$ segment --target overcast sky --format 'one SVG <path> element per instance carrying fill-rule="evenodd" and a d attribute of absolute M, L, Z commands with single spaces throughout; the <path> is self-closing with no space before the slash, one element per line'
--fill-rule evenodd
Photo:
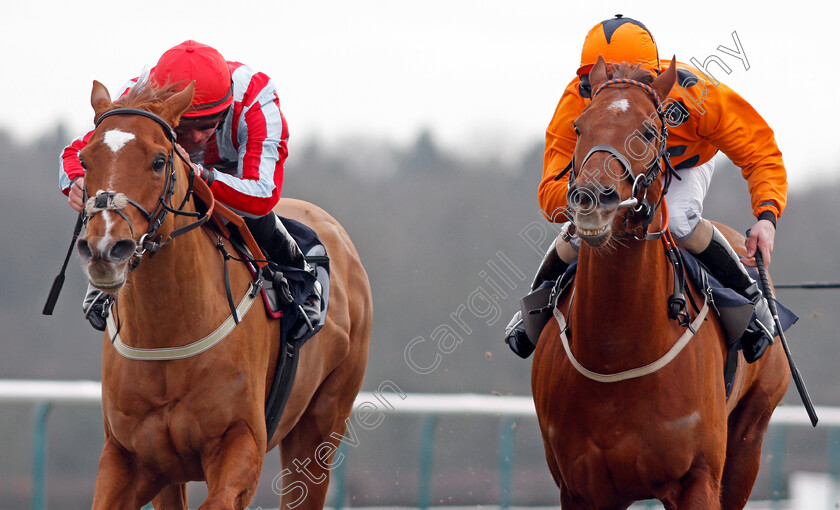
<path fill-rule="evenodd" d="M 189 38 L 214 46 L 228 59 L 241 61 L 267 73 L 276 82 L 292 136 L 291 153 L 312 135 L 329 144 L 355 137 L 379 137 L 407 144 L 423 127 L 432 129 L 440 143 L 450 148 L 517 158 L 525 144 L 541 139 L 562 91 L 578 67 L 583 37 L 594 24 L 619 12 L 645 23 L 655 36 L 663 59 L 675 54 L 683 62 L 719 55 L 732 71 L 716 75 L 752 103 L 774 129 L 794 187 L 837 173 L 840 148 L 837 138 L 838 100 L 820 100 L 840 84 L 837 65 L 839 8 L 835 2 L 741 2 L 712 0 L 704 2 L 640 2 L 468 0 L 256 1 L 241 0 L 110 2 L 86 0 L 42 2 L 6 2 L 0 22 L 0 47 L 3 63 L 1 128 L 12 132 L 17 140 L 28 140 L 63 121 L 74 134 L 88 128 L 93 114 L 89 104 L 91 81 L 100 80 L 114 93 L 127 80 L 154 63 L 165 50 Z M 720 46 L 735 48 L 731 32 L 737 32 L 750 67 L 716 49 Z"/>

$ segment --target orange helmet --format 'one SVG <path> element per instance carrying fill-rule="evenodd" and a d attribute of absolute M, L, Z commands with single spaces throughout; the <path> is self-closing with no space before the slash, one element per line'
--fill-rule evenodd
<path fill-rule="evenodd" d="M 603 56 L 606 62 L 615 64 L 624 62 L 641 64 L 644 68 L 654 72 L 660 72 L 660 66 L 657 47 L 651 32 L 640 22 L 617 14 L 615 18 L 603 21 L 592 28 L 587 35 L 583 47 L 581 57 L 581 64 L 576 73 L 580 76 L 588 74 L 598 59 L 599 54 Z"/>
<path fill-rule="evenodd" d="M 161 56 L 150 77 L 159 86 L 171 83 L 180 83 L 183 87 L 195 80 L 195 93 L 191 106 L 183 116 L 187 117 L 200 117 L 216 115 L 226 109 L 233 103 L 231 75 L 227 62 L 219 52 L 211 47 L 194 41 L 188 40 L 168 50 Z"/>

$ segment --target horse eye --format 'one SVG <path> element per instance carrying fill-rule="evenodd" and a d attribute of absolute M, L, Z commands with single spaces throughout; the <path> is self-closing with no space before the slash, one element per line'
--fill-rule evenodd
<path fill-rule="evenodd" d="M 653 141 L 655 134 L 654 130 L 651 128 L 649 128 L 645 130 L 644 134 L 644 138 L 648 141 Z"/>
<path fill-rule="evenodd" d="M 165 158 L 161 156 L 157 156 L 159 157 L 156 157 L 152 164 L 152 169 L 156 172 L 160 172 L 164 169 L 166 162 Z"/>
<path fill-rule="evenodd" d="M 79 158 L 79 161 L 83 169 L 87 170 L 86 164 L 82 158 Z"/>
<path fill-rule="evenodd" d="M 580 136 L 580 132 L 577 126 L 575 124 L 574 127 L 574 131 L 577 136 Z"/>

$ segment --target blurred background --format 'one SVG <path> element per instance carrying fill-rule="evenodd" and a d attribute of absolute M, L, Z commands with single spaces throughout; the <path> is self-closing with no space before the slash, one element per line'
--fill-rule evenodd
<path fill-rule="evenodd" d="M 541 175 L 544 132 L 561 93 L 577 67 L 583 38 L 592 25 L 617 13 L 640 20 L 655 34 L 663 60 L 675 53 L 682 62 L 717 55 L 729 64 L 730 74 L 713 67 L 712 72 L 750 101 L 774 129 L 787 165 L 791 186 L 788 207 L 780 221 L 771 273 L 777 283 L 840 280 L 837 258 L 840 212 L 836 133 L 837 101 L 819 99 L 836 80 L 837 67 L 822 64 L 827 49 L 836 49 L 832 21 L 840 10 L 806 2 L 751 5 L 712 1 L 690 7 L 655 1 L 631 10 L 620 2 L 587 3 L 474 1 L 240 2 L 169 3 L 153 0 L 116 13 L 113 5 L 93 1 L 13 4 L 0 22 L 0 50 L 6 69 L 0 92 L 7 99 L 0 115 L 0 287 L 0 379 L 99 380 L 101 339 L 80 312 L 85 285 L 75 254 L 54 317 L 41 316 L 42 305 L 69 243 L 75 218 L 57 187 L 58 153 L 91 125 L 90 84 L 96 78 L 114 92 L 171 46 L 190 38 L 217 47 L 227 59 L 245 62 L 274 78 L 292 135 L 282 195 L 312 201 L 337 217 L 352 237 L 372 282 L 375 312 L 365 390 L 374 391 L 386 380 L 407 392 L 530 396 L 530 360 L 520 360 L 502 343 L 502 333 L 555 230 L 539 213 L 535 194 Z M 470 416 L 441 418 L 430 425 L 436 438 L 431 451 L 430 505 L 499 505 L 501 435 L 510 433 L 515 446 L 508 500 L 516 506 L 557 506 L 558 495 L 546 467 L 536 420 Z M 347 452 L 344 504 L 355 506 L 417 506 L 420 487 L 421 438 L 428 423 L 416 417 L 389 415 L 376 430 L 359 431 L 359 446 Z M 89 508 L 102 440 L 101 412 L 94 406 L 55 406 L 50 412 L 47 439 L 47 506 Z M 778 298 L 801 317 L 788 335 L 795 358 L 817 405 L 840 406 L 837 370 L 840 290 L 790 290 L 779 290 Z M 762 470 L 753 495 L 759 500 L 793 497 L 789 476 L 803 472 L 838 473 L 837 436 L 823 427 L 769 435 L 764 454 L 765 467 L 784 454 L 782 468 Z M 0 404 L 0 509 L 29 508 L 32 503 L 32 404 Z M 720 156 L 704 215 L 743 231 L 752 225 L 746 183 L 732 164 Z M 433 332 L 449 325 L 477 291 L 492 297 L 486 314 L 461 314 L 471 332 L 428 373 L 419 374 L 408 365 L 431 367 L 436 353 Z M 252 507 L 275 508 L 272 480 L 280 473 L 279 454 L 270 452 L 264 465 L 261 485 Z M 495 265 L 516 276 L 500 292 L 487 282 Z M 716 49 L 734 46 L 732 33 L 737 32 L 750 66 Z M 203 487 L 190 486 L 192 507 L 201 502 Z M 801 405 L 792 384 L 784 405 Z M 835 490 L 823 508 L 834 508 L 839 499 Z M 410 361 L 404 354 L 414 340 Z"/>

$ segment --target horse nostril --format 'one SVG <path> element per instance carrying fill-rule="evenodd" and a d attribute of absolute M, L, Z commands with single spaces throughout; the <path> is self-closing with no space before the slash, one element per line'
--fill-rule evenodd
<path fill-rule="evenodd" d="M 620 200 L 620 196 L 616 189 L 612 188 L 608 188 L 610 189 L 605 189 L 600 193 L 599 200 L 601 206 L 608 209 L 616 207 Z"/>
<path fill-rule="evenodd" d="M 112 244 L 108 252 L 108 259 L 115 263 L 121 263 L 129 259 L 134 254 L 136 247 L 135 241 L 131 239 L 122 239 Z"/>
<path fill-rule="evenodd" d="M 77 243 L 77 249 L 81 258 L 85 261 L 89 263 L 92 258 L 92 253 L 87 240 L 85 239 L 80 239 Z"/>
<path fill-rule="evenodd" d="M 567 202 L 570 208 L 575 210 L 580 214 L 588 214 L 598 206 L 598 198 L 590 187 L 573 185 L 569 190 L 567 194 Z"/>

